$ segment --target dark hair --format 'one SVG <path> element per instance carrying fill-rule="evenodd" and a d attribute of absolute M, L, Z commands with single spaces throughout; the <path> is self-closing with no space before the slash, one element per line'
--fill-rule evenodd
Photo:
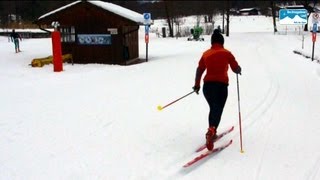
<path fill-rule="evenodd" d="M 222 45 L 224 44 L 224 38 L 220 32 L 220 30 L 216 29 L 215 29 L 211 37 L 211 44 L 216 43 L 218 43 Z"/>

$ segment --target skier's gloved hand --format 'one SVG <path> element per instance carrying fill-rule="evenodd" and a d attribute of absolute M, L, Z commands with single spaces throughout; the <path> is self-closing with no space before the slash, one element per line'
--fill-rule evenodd
<path fill-rule="evenodd" d="M 241 76 L 241 72 L 242 70 L 240 66 L 239 65 L 235 72 L 236 74 L 240 74 Z"/>
<path fill-rule="evenodd" d="M 193 86 L 194 93 L 195 91 L 198 95 L 199 94 L 200 86 L 194 85 L 196 86 Z"/>

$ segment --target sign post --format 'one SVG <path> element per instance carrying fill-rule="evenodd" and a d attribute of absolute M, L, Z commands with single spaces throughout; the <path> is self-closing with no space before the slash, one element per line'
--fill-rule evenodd
<path fill-rule="evenodd" d="M 149 13 L 143 13 L 144 20 L 145 30 L 145 35 L 146 51 L 146 62 L 148 62 L 148 51 L 149 35 L 149 30 L 151 22 L 151 14 Z"/>
<path fill-rule="evenodd" d="M 149 36 L 149 25 L 145 25 L 145 36 L 146 50 L 146 63 L 148 60 L 148 50 Z"/>
<path fill-rule="evenodd" d="M 312 43 L 313 41 L 312 50 L 312 62 L 314 59 L 314 51 L 316 39 L 318 27 L 319 19 L 319 14 L 315 13 L 313 13 L 312 18 L 312 24 L 313 22 L 312 31 Z"/>

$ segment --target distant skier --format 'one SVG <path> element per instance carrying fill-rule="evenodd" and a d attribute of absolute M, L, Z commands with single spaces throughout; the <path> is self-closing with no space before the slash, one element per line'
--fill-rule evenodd
<path fill-rule="evenodd" d="M 218 25 L 217 30 L 220 32 L 218 33 L 222 33 L 221 27 L 222 26 Z"/>
<path fill-rule="evenodd" d="M 206 134 L 206 145 L 208 150 L 212 150 L 214 146 L 213 144 L 213 140 L 216 135 L 217 129 L 219 125 L 221 118 L 222 113 L 227 99 L 228 93 L 228 86 L 229 82 L 228 73 L 228 66 L 230 65 L 232 71 L 238 74 L 241 74 L 241 68 L 232 53 L 224 48 L 224 39 L 222 35 L 217 28 L 211 36 L 211 48 L 205 51 L 199 61 L 195 77 L 195 83 L 193 87 L 194 91 L 199 94 L 200 87 L 200 83 L 203 72 L 206 70 L 206 74 L 203 80 L 203 93 L 208 104 L 210 109 L 209 116 L 209 126 L 208 130 Z"/>
<path fill-rule="evenodd" d="M 14 42 L 15 48 L 15 52 L 17 53 L 22 51 L 20 51 L 19 42 L 19 38 L 21 42 L 21 40 L 22 40 L 20 35 L 18 33 L 17 34 L 13 28 L 11 35 L 10 33 L 11 41 Z"/>

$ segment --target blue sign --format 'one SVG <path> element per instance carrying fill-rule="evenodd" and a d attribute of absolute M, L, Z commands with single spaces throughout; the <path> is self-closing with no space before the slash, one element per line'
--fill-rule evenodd
<path fill-rule="evenodd" d="M 146 25 L 151 24 L 151 13 L 143 13 L 144 23 Z"/>
<path fill-rule="evenodd" d="M 107 34 L 79 34 L 77 35 L 78 41 L 78 43 L 82 45 L 111 45 L 111 35 Z"/>
<path fill-rule="evenodd" d="M 145 34 L 149 34 L 149 25 L 145 25 Z"/>
<path fill-rule="evenodd" d="M 318 23 L 314 23 L 313 25 L 313 29 L 312 32 L 316 33 L 318 29 L 317 24 Z"/>
<path fill-rule="evenodd" d="M 307 24 L 308 19 L 307 16 L 307 10 L 305 9 L 280 9 L 279 14 L 279 22 L 280 24 L 289 25 L 302 25 Z"/>
<path fill-rule="evenodd" d="M 144 13 L 143 17 L 144 15 L 144 19 L 148 20 L 148 18 L 149 20 L 151 16 L 150 13 Z"/>

